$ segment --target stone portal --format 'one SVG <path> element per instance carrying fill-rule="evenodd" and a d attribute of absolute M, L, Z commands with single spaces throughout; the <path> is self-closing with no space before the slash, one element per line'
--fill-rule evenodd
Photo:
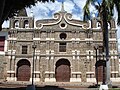
<path fill-rule="evenodd" d="M 70 62 L 66 59 L 61 59 L 57 61 L 55 70 L 55 74 L 56 82 L 70 82 L 71 71 L 70 66 Z"/>

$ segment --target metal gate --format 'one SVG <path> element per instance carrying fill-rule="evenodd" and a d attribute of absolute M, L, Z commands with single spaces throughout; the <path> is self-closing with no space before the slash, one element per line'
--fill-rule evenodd
<path fill-rule="evenodd" d="M 71 73 L 70 66 L 70 62 L 66 59 L 60 59 L 56 64 L 55 77 L 57 82 L 70 82 L 70 77 Z"/>
<path fill-rule="evenodd" d="M 18 65 L 17 70 L 17 81 L 29 81 L 30 80 L 31 72 L 30 65 L 29 61 L 25 60 L 20 60 L 17 65 Z"/>

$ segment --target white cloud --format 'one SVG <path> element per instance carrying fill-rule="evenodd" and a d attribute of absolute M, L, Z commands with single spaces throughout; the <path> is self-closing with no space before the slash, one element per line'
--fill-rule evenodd
<path fill-rule="evenodd" d="M 73 1 L 80 9 L 84 9 L 83 8 L 86 2 L 86 0 L 73 0 Z"/>
<path fill-rule="evenodd" d="M 118 13 L 115 8 L 114 6 L 114 14 L 113 18 L 114 18 L 116 22 L 117 34 L 118 46 L 118 51 L 120 54 L 120 26 L 117 26 Z"/>
<path fill-rule="evenodd" d="M 39 2 L 35 5 L 37 6 L 35 6 L 30 9 L 31 8 L 27 8 L 28 15 L 32 10 L 33 12 L 34 16 L 36 20 L 38 19 L 51 18 L 51 15 L 49 14 L 53 13 L 51 14 L 55 13 L 55 12 L 60 10 L 60 4 L 61 6 L 60 2 L 56 1 L 53 3 L 52 2 L 46 3 L 48 2 L 44 3 Z"/>
<path fill-rule="evenodd" d="M 118 27 L 117 28 L 117 34 L 118 46 L 118 51 L 120 54 L 120 26 Z"/>
<path fill-rule="evenodd" d="M 95 13 L 97 13 L 97 11 L 93 5 L 90 5 L 89 9 L 90 7 L 90 12 Z"/>
<path fill-rule="evenodd" d="M 83 20 L 83 13 L 79 13 L 74 15 L 73 16 L 72 18 L 80 20 Z"/>
<path fill-rule="evenodd" d="M 118 40 L 118 52 L 120 52 L 120 37 Z"/>
<path fill-rule="evenodd" d="M 30 13 L 32 9 L 33 11 L 33 15 L 34 13 L 35 20 L 48 18 L 52 18 L 53 14 L 56 12 L 60 11 L 61 9 L 62 3 L 57 1 L 56 0 L 53 4 L 52 2 L 46 3 L 48 2 L 44 3 L 37 3 L 36 6 L 32 7 L 31 9 L 27 8 L 28 16 L 30 16 Z M 64 7 L 65 11 L 69 12 L 67 13 L 72 13 L 73 17 L 73 18 L 78 19 L 82 19 L 83 15 L 83 13 L 79 11 L 77 14 L 77 11 L 74 15 L 73 10 L 75 10 L 75 5 L 78 5 L 79 8 L 82 9 L 86 1 L 87 0 L 82 1 L 84 0 L 72 0 L 74 1 L 70 0 L 65 0 L 64 3 Z"/>
<path fill-rule="evenodd" d="M 64 3 L 65 11 L 69 12 L 67 13 L 72 13 L 72 11 L 74 8 L 74 3 L 70 0 L 66 0 Z"/>
<path fill-rule="evenodd" d="M 4 21 L 3 25 L 2 23 L 2 28 L 9 28 L 9 21 L 7 20 L 8 21 Z"/>

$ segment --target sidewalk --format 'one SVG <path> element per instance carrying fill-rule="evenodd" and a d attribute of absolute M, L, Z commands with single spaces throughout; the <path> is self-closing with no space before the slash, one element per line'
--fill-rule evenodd
<path fill-rule="evenodd" d="M 54 88 L 52 87 L 57 87 L 66 89 L 70 90 L 74 89 L 72 90 L 80 90 L 78 89 L 82 90 L 80 89 L 85 90 L 85 88 L 88 90 L 87 88 L 89 88 L 89 90 L 91 89 L 94 90 L 98 90 L 98 88 L 96 88 L 96 84 L 94 83 L 90 83 L 84 82 L 86 83 L 76 82 L 38 82 L 34 83 L 36 86 L 37 87 L 42 87 L 40 88 L 44 87 L 45 88 L 50 87 Z M 24 87 L 22 88 L 27 87 L 27 85 L 31 85 L 31 82 L 22 82 L 19 81 L 15 82 L 0 82 L 0 88 L 17 88 Z M 120 88 L 120 82 L 118 83 L 114 83 L 112 84 L 113 88 Z"/>
<path fill-rule="evenodd" d="M 35 86 L 53 86 L 66 87 L 86 87 L 92 86 L 96 85 L 93 83 L 88 83 L 74 82 L 37 82 L 33 84 L 37 85 Z M 24 87 L 31 84 L 31 82 L 27 82 L 18 81 L 14 82 L 0 82 L 0 87 L 5 85 L 8 86 L 24 86 Z"/>

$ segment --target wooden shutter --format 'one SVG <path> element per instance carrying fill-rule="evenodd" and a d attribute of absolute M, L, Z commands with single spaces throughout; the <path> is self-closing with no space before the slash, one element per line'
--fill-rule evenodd
<path fill-rule="evenodd" d="M 0 36 L 0 51 L 4 51 L 5 38 L 5 36 Z"/>

